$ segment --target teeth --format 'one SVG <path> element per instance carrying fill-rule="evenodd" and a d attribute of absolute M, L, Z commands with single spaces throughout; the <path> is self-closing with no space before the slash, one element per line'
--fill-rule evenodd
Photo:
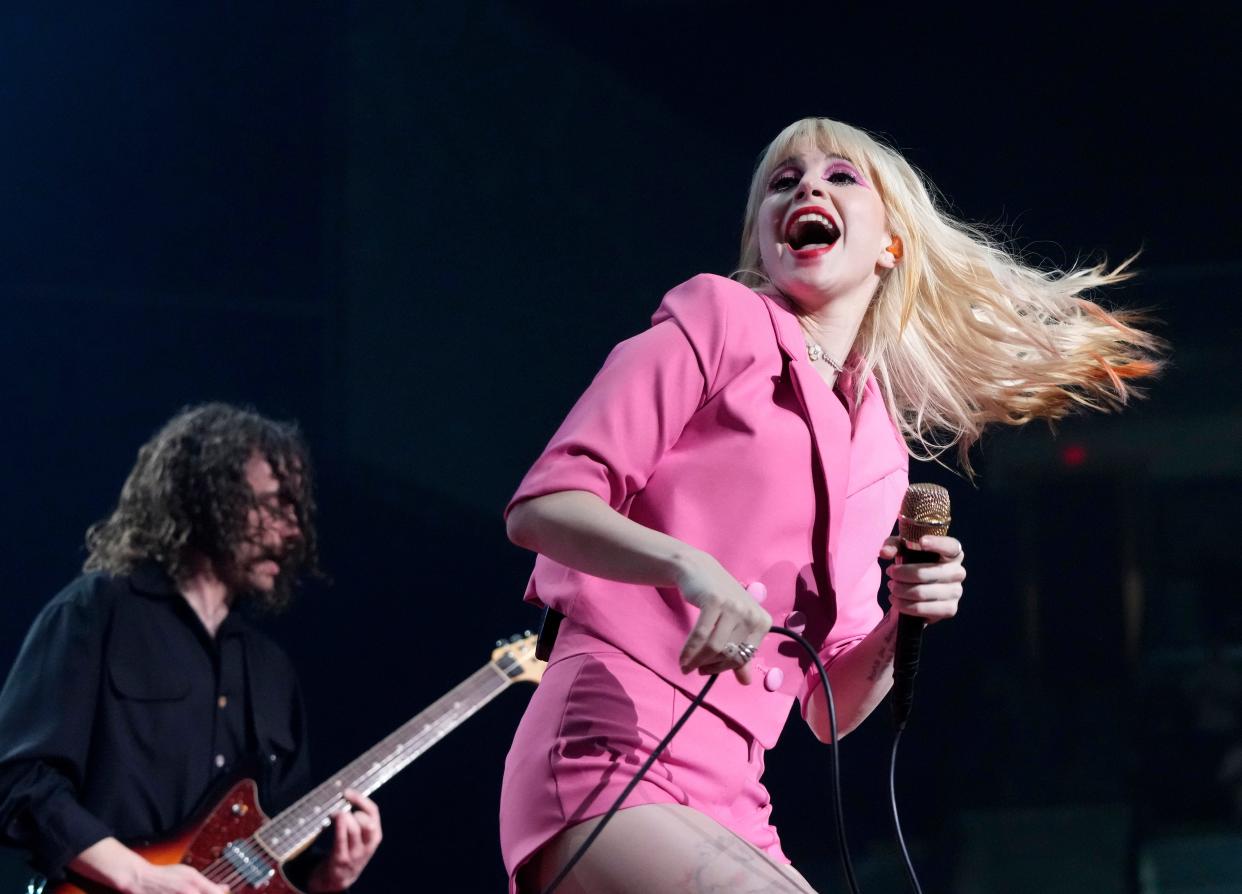
<path fill-rule="evenodd" d="M 830 233 L 829 239 L 833 241 L 840 236 L 839 228 L 831 217 L 810 209 L 796 213 L 789 221 L 786 228 L 786 241 L 793 244 L 797 241 L 799 233 L 806 234 L 807 225 L 814 224 Z M 828 241 L 803 244 L 800 248 L 818 248 L 830 244 Z"/>

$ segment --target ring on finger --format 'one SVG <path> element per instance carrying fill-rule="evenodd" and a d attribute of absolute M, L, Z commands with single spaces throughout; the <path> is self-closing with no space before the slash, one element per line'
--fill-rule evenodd
<path fill-rule="evenodd" d="M 749 643 L 728 642 L 725 646 L 723 651 L 725 655 L 733 659 L 740 659 L 743 663 L 747 663 L 753 658 L 757 651 L 757 647 Z"/>

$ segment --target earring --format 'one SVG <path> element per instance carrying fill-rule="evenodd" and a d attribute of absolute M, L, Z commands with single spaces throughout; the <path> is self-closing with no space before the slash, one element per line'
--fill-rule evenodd
<path fill-rule="evenodd" d="M 901 239 L 898 235 L 893 235 L 888 250 L 895 260 L 901 259 L 903 255 L 903 244 Z"/>

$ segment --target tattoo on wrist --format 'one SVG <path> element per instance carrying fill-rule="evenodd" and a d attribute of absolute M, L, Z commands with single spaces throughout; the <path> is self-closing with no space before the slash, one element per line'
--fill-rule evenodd
<path fill-rule="evenodd" d="M 894 642 L 897 628 L 895 624 L 885 633 L 881 647 L 874 660 L 867 678 L 869 682 L 877 682 L 885 668 L 892 663 L 895 653 Z"/>

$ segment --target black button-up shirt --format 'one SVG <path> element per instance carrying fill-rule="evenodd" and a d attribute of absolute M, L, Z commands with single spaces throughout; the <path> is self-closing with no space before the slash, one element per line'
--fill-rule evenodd
<path fill-rule="evenodd" d="M 0 695 L 0 839 L 30 851 L 34 865 L 54 879 L 78 853 L 110 834 L 126 842 L 156 840 L 178 830 L 238 775 L 257 775 L 265 809 L 275 811 L 306 791 L 310 782 L 303 708 L 294 672 L 283 651 L 235 612 L 228 614 L 213 639 L 165 574 L 154 566 L 143 566 L 129 577 L 84 574 L 53 599 L 36 618 Z"/>

